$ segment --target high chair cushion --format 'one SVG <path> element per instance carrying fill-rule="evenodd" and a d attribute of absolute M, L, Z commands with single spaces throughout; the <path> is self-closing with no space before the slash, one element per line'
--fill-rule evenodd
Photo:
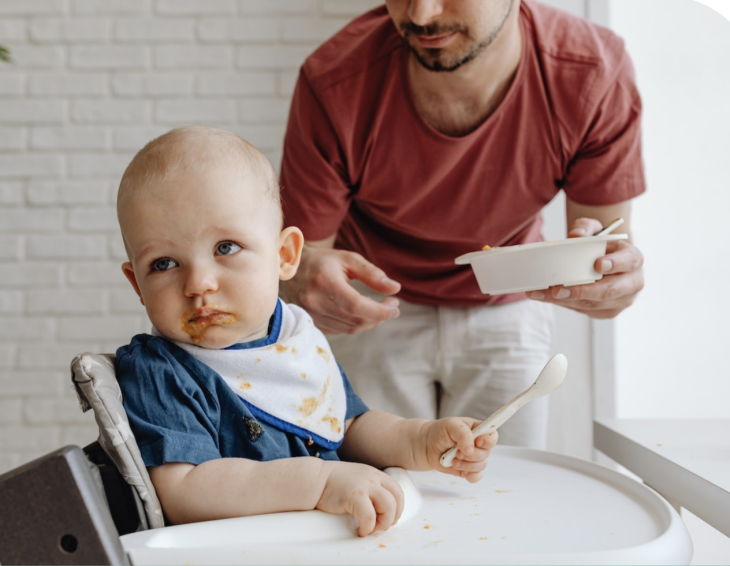
<path fill-rule="evenodd" d="M 85 353 L 75 357 L 71 365 L 73 383 L 83 412 L 92 409 L 99 429 L 98 442 L 124 478 L 137 492 L 143 503 L 149 528 L 164 527 L 164 521 L 161 506 L 149 476 L 130 426 L 122 401 L 122 394 L 115 374 L 114 355 Z"/>

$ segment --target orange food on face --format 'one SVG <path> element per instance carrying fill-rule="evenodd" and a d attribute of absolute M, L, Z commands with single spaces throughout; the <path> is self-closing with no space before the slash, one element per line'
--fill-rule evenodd
<path fill-rule="evenodd" d="M 192 341 L 196 343 L 200 341 L 207 328 L 212 326 L 232 324 L 237 322 L 237 317 L 230 313 L 218 311 L 214 309 L 195 309 L 182 315 L 181 320 L 181 328 L 190 336 Z"/>

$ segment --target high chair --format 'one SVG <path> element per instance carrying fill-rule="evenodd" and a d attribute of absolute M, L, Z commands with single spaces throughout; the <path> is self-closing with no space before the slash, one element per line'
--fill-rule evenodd
<path fill-rule="evenodd" d="M 99 468 L 112 515 L 120 535 L 152 528 L 159 528 L 165 525 L 161 506 L 133 435 L 122 402 L 122 394 L 115 374 L 113 354 L 100 354 L 84 353 L 75 357 L 71 364 L 72 379 L 82 411 L 92 410 L 99 430 L 98 440 L 83 449 L 88 458 Z"/>
<path fill-rule="evenodd" d="M 166 527 L 164 515 L 128 423 L 114 371 L 114 356 L 85 353 L 72 361 L 72 377 L 83 411 L 93 410 L 99 429 L 99 440 L 83 449 L 98 470 L 126 558 L 133 564 L 342 564 L 409 563 L 454 564 L 689 564 L 693 546 L 679 514 L 653 490 L 616 471 L 582 460 L 548 452 L 507 446 L 494 447 L 483 481 L 474 484 L 437 472 L 407 472 L 399 468 L 386 469 L 404 489 L 405 507 L 398 525 L 363 538 L 357 538 L 355 520 L 347 515 L 330 515 L 316 510 L 245 517 Z M 0 476 L 0 500 L 2 504 L 2 480 Z"/>

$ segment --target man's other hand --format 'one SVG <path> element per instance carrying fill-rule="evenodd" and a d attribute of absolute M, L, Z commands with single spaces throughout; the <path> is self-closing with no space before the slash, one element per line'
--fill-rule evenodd
<path fill-rule="evenodd" d="M 392 318 L 399 316 L 398 301 L 395 297 L 386 297 L 381 303 L 356 291 L 348 282 L 355 280 L 360 281 L 377 292 L 386 295 L 393 295 L 400 291 L 400 284 L 388 278 L 384 272 L 357 253 L 317 246 L 305 245 L 297 275 L 290 280 L 280 282 L 280 295 L 284 301 L 299 305 L 311 315 L 318 328 L 326 334 L 353 334 L 373 328 Z"/>

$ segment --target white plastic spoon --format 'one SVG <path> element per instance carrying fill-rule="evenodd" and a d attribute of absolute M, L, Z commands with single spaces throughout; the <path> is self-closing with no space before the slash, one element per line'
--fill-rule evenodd
<path fill-rule="evenodd" d="M 606 235 L 612 232 L 616 228 L 624 223 L 624 218 L 619 218 L 604 227 L 598 232 L 594 236 Z"/>
<path fill-rule="evenodd" d="M 562 354 L 557 354 L 548 361 L 532 386 L 501 407 L 481 423 L 472 431 L 474 438 L 484 434 L 493 433 L 523 406 L 531 401 L 549 394 L 560 386 L 567 372 L 567 358 Z M 451 467 L 458 448 L 454 446 L 441 456 L 440 462 L 443 467 Z"/>

